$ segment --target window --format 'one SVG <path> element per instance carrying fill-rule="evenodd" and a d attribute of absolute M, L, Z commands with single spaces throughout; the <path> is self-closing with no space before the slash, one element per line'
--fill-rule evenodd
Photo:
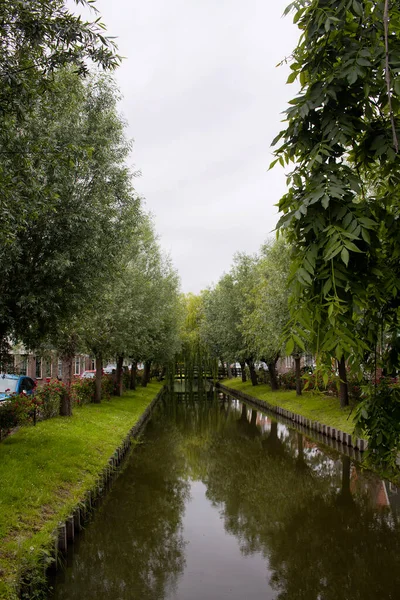
<path fill-rule="evenodd" d="M 27 375 L 27 357 L 21 356 L 19 362 L 19 363 L 17 366 L 17 371 L 18 371 L 20 375 Z"/>
<path fill-rule="evenodd" d="M 314 362 L 314 358 L 312 354 L 306 354 L 304 360 L 305 365 L 308 366 L 312 366 Z"/>
<path fill-rule="evenodd" d="M 37 379 L 41 379 L 42 377 L 42 361 L 41 357 L 36 357 L 36 366 L 35 375 Z"/>
<path fill-rule="evenodd" d="M 96 359 L 92 358 L 90 360 L 90 370 L 94 370 L 96 369 L 95 360 Z"/>
<path fill-rule="evenodd" d="M 60 359 L 58 359 L 58 369 L 57 367 L 58 378 L 62 379 L 62 360 Z"/>
<path fill-rule="evenodd" d="M 74 364 L 74 375 L 79 375 L 80 373 L 80 357 L 78 356 L 79 357 L 75 357 Z"/>
<path fill-rule="evenodd" d="M 47 360 L 45 364 L 45 377 L 47 378 L 51 378 L 52 374 L 52 365 L 51 361 Z"/>

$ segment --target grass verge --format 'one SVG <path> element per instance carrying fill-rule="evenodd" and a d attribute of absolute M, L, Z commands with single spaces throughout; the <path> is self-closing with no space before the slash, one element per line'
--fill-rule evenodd
<path fill-rule="evenodd" d="M 87 491 L 94 487 L 98 475 L 107 464 L 109 458 L 162 387 L 161 383 L 151 383 L 145 388 L 127 392 L 120 398 L 115 397 L 98 405 L 91 404 L 75 409 L 72 418 L 60 417 L 41 422 L 35 427 L 23 428 L 0 444 L 0 599 L 14 600 L 17 580 L 21 568 L 37 564 L 43 557 L 43 552 L 51 543 L 51 535 L 59 522 L 65 520 Z"/>
<path fill-rule="evenodd" d="M 296 396 L 295 390 L 280 390 L 272 393 L 269 385 L 263 384 L 256 386 L 252 386 L 251 382 L 243 383 L 240 378 L 229 380 L 224 380 L 220 383 L 233 390 L 237 390 L 259 399 L 264 400 L 272 405 L 283 407 L 285 409 L 326 425 L 339 429 L 347 433 L 352 434 L 354 429 L 353 417 L 351 413 L 351 407 L 341 408 L 338 399 L 330 396 L 326 396 L 316 392 L 303 392 L 301 396 Z"/>

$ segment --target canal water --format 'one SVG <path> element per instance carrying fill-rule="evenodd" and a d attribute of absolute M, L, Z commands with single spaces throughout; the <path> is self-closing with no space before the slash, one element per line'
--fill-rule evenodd
<path fill-rule="evenodd" d="M 398 600 L 400 596 L 400 490 L 331 449 L 319 445 L 271 417 L 230 397 L 215 393 L 207 396 L 174 392 L 160 403 L 141 440 L 109 494 L 77 542 L 65 570 L 56 576 L 53 599 L 61 600 Z"/>

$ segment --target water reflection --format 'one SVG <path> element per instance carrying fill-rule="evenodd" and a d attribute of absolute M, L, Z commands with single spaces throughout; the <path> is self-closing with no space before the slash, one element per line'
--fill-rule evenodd
<path fill-rule="evenodd" d="M 175 600 L 263 599 L 296 600 L 393 599 L 400 596 L 400 495 L 396 487 L 368 472 L 335 451 L 321 447 L 294 430 L 236 400 L 193 388 L 166 398 L 147 429 L 142 443 L 82 539 L 65 576 L 57 581 L 55 598 Z"/>

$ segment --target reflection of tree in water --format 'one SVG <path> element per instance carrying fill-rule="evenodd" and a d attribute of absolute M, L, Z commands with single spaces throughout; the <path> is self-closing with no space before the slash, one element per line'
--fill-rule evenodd
<path fill-rule="evenodd" d="M 226 530 L 237 537 L 242 551 L 246 555 L 259 551 L 269 558 L 269 566 L 272 571 L 271 584 L 278 592 L 280 600 L 394 599 L 399 597 L 400 581 L 400 532 L 398 524 L 383 511 L 375 511 L 365 496 L 352 495 L 350 487 L 351 465 L 347 457 L 329 466 L 337 471 L 333 480 L 322 454 L 304 452 L 302 437 L 292 430 L 286 444 L 279 438 L 277 425 L 272 422 L 270 434 L 256 437 L 254 431 L 245 436 L 244 410 L 234 425 L 226 428 L 224 438 L 214 438 L 209 448 L 208 497 L 222 507 Z"/>
<path fill-rule="evenodd" d="M 169 399 L 148 427 L 144 444 L 136 449 L 135 455 L 95 519 L 74 559 L 75 564 L 69 582 L 57 587 L 57 598 L 71 600 L 84 598 L 134 600 L 159 600 L 170 597 L 185 564 L 181 520 L 189 491 L 189 479 L 200 480 L 206 485 L 208 498 L 216 505 L 223 516 L 226 530 L 238 539 L 241 550 L 245 555 L 260 551 L 267 559 L 272 573 L 270 582 L 281 600 L 387 600 L 398 597 L 400 586 L 400 552 L 398 523 L 383 511 L 376 511 L 364 494 L 376 485 L 375 498 L 379 495 L 379 480 L 359 475 L 348 459 L 332 451 L 321 452 L 294 430 L 286 430 L 274 421 L 263 419 L 263 426 L 270 430 L 263 434 L 258 427 L 259 414 L 237 404 L 233 405 L 222 399 L 197 401 L 195 394 L 187 394 Z"/>
<path fill-rule="evenodd" d="M 71 576 L 66 578 L 66 584 L 58 584 L 56 598 L 69 600 L 86 598 L 128 600 L 162 600 L 174 586 L 185 565 L 184 551 L 185 547 L 181 529 L 181 520 L 189 491 L 189 487 L 184 477 L 184 463 L 179 450 L 180 437 L 172 425 L 166 427 L 162 420 L 148 426 L 145 444 L 136 448 L 134 460 L 130 462 L 122 477 L 118 479 L 106 502 L 98 511 L 87 533 L 79 551 L 73 557 L 74 567 Z"/>

